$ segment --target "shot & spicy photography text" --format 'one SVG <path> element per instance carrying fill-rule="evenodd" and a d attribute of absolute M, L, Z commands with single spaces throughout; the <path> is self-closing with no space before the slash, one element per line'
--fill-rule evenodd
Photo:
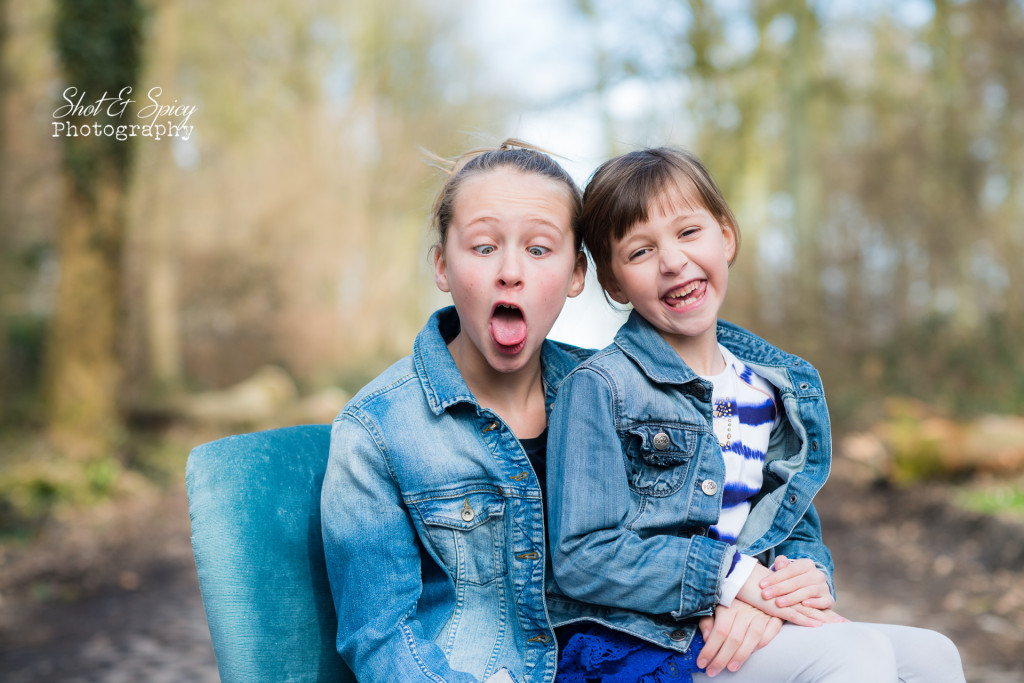
<path fill-rule="evenodd" d="M 100 97 L 89 100 L 86 91 L 70 85 L 62 92 L 62 98 L 65 103 L 53 111 L 53 137 L 102 136 L 124 141 L 131 137 L 146 137 L 158 140 L 167 137 L 188 141 L 195 127 L 189 123 L 192 116 L 197 110 L 197 106 L 180 103 L 178 99 L 168 100 L 161 87 L 152 87 L 147 91 L 143 100 L 139 101 L 131 98 L 133 88 L 127 85 L 111 96 L 106 90 Z M 138 103 L 135 108 L 130 107 L 134 103 Z"/>

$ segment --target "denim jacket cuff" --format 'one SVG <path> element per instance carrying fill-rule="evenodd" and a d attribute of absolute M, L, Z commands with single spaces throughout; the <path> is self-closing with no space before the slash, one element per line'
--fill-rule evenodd
<path fill-rule="evenodd" d="M 685 555 L 679 609 L 671 613 L 674 618 L 679 619 L 711 613 L 719 600 L 720 588 L 732 565 L 732 558 L 736 551 L 734 546 L 702 536 L 695 536 L 690 539 L 688 551 Z"/>

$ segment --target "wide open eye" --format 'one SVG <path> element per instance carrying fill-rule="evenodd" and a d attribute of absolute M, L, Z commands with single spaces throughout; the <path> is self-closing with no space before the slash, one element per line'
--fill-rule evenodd
<path fill-rule="evenodd" d="M 551 251 L 549 248 L 541 246 L 530 246 L 527 250 L 530 255 L 537 257 L 542 256 Z"/>
<path fill-rule="evenodd" d="M 488 255 L 494 252 L 496 248 L 492 245 L 480 245 L 472 248 L 477 252 L 482 255 Z"/>

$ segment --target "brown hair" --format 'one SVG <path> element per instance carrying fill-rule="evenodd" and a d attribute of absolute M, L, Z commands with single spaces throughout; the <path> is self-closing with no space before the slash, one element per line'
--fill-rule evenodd
<path fill-rule="evenodd" d="M 623 239 L 634 226 L 647 220 L 650 211 L 664 201 L 663 195 L 674 190 L 681 198 L 694 197 L 721 224 L 734 230 L 737 254 L 740 240 L 739 226 L 732 212 L 710 174 L 697 157 L 684 150 L 666 147 L 660 147 L 631 152 L 614 158 L 604 163 L 593 173 L 584 193 L 583 209 L 580 220 L 584 243 L 594 261 L 599 281 L 605 289 L 610 277 L 611 251 L 612 242 Z"/>
<path fill-rule="evenodd" d="M 462 183 L 467 177 L 501 168 L 507 168 L 528 174 L 532 173 L 548 177 L 563 184 L 570 202 L 571 224 L 576 250 L 582 248 L 582 235 L 579 221 L 582 210 L 582 193 L 572 178 L 546 151 L 510 137 L 495 148 L 481 148 L 468 151 L 454 158 L 447 159 L 431 155 L 432 164 L 447 174 L 447 178 L 436 196 L 431 213 L 431 224 L 438 234 L 438 241 L 434 248 L 443 248 L 446 243 L 448 229 L 454 214 L 456 197 Z"/>

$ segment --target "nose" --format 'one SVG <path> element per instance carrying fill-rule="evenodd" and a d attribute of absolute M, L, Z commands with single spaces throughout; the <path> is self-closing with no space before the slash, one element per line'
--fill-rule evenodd
<path fill-rule="evenodd" d="M 498 282 L 501 287 L 506 288 L 515 288 L 521 286 L 523 282 L 523 266 L 521 256 L 511 250 L 505 250 L 500 262 L 498 274 Z"/>
<path fill-rule="evenodd" d="M 681 271 L 689 261 L 688 256 L 684 250 L 676 246 L 665 248 L 659 250 L 660 259 L 660 269 L 663 274 L 675 274 Z"/>

